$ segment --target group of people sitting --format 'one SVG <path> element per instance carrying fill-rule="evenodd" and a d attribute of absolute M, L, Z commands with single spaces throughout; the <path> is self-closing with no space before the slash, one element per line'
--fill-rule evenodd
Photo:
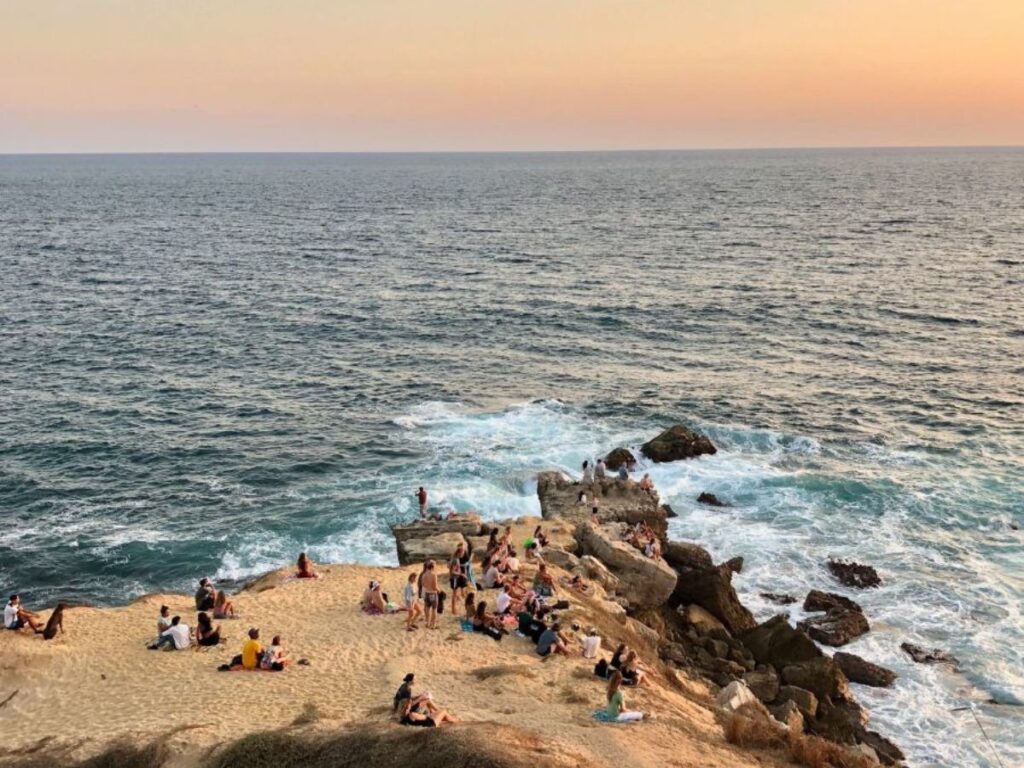
<path fill-rule="evenodd" d="M 643 552 L 646 557 L 657 560 L 661 558 L 662 553 L 660 539 L 653 529 L 645 521 L 638 521 L 623 532 L 622 539 L 635 548 Z"/>
<path fill-rule="evenodd" d="M 412 688 L 415 678 L 414 673 L 407 673 L 394 697 L 393 704 L 393 711 L 402 725 L 425 727 L 439 727 L 447 723 L 456 723 L 460 720 L 438 706 L 429 692 L 422 694 L 415 694 Z"/>
<path fill-rule="evenodd" d="M 63 619 L 64 612 L 68 605 L 62 602 L 57 604 L 44 625 L 39 614 L 25 608 L 21 602 L 19 594 L 10 595 L 9 601 L 4 610 L 4 626 L 6 630 L 18 631 L 26 629 L 42 636 L 45 641 L 55 638 L 57 633 L 64 634 Z"/>

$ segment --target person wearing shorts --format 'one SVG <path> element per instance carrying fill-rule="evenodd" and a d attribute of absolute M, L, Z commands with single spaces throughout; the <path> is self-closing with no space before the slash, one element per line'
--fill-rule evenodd
<path fill-rule="evenodd" d="M 435 564 L 434 560 L 427 560 L 421 582 L 425 612 L 425 621 L 427 629 L 437 629 L 437 613 L 439 602 L 438 596 L 439 588 L 437 575 L 435 569 Z"/>

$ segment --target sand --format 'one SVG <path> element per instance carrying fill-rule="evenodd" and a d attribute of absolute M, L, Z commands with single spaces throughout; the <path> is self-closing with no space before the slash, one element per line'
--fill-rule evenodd
<path fill-rule="evenodd" d="M 17 691 L 0 712 L 0 739 L 8 753 L 62 747 L 75 757 L 87 756 L 126 736 L 140 743 L 179 729 L 169 742 L 174 756 L 170 765 L 183 768 L 196 765 L 210 747 L 256 731 L 288 726 L 307 708 L 315 706 L 322 728 L 363 721 L 387 722 L 394 691 L 408 671 L 416 673 L 416 691 L 431 691 L 436 701 L 466 721 L 504 723 L 534 732 L 569 765 L 580 763 L 601 766 L 722 766 L 775 765 L 772 757 L 743 751 L 726 743 L 711 708 L 710 692 L 703 684 L 662 669 L 651 688 L 627 691 L 628 706 L 656 713 L 656 720 L 628 726 L 596 723 L 590 713 L 604 704 L 604 683 L 591 674 L 593 662 L 582 657 L 577 645 L 571 658 L 540 659 L 529 641 L 511 635 L 501 642 L 462 631 L 457 620 L 447 611 L 436 630 L 403 631 L 404 615 L 370 616 L 359 610 L 358 600 L 369 579 L 379 579 L 395 599 L 413 567 L 392 569 L 349 565 L 319 565 L 321 580 L 294 580 L 291 567 L 268 575 L 234 598 L 243 618 L 221 622 L 227 643 L 212 649 L 166 652 L 147 651 L 161 603 L 192 626 L 196 615 L 191 595 L 150 595 L 121 608 L 70 608 L 65 615 L 66 634 L 48 642 L 29 634 L 0 631 L 0 702 Z M 219 672 L 216 668 L 239 652 L 248 627 L 259 627 L 264 642 L 279 633 L 293 658 L 308 658 L 310 666 L 293 666 L 283 672 Z M 622 626 L 599 610 L 600 601 L 585 599 L 564 620 L 604 626 L 606 648 L 620 638 L 607 636 Z M 646 661 L 658 667 L 656 656 L 648 651 Z"/>

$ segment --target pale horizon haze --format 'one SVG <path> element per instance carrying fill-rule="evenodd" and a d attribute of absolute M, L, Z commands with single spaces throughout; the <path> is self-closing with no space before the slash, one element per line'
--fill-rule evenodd
<path fill-rule="evenodd" d="M 1022 0 L 855 2 L 816 0 L 680 0 L 676 2 L 581 0 L 494 2 L 389 0 L 385 2 L 222 0 L 218 2 L 134 0 L 46 0 L 36 3 L 6 3 L 0 11 L 0 153 L 228 151 L 495 151 L 885 146 L 1024 145 L 1024 4 Z"/>

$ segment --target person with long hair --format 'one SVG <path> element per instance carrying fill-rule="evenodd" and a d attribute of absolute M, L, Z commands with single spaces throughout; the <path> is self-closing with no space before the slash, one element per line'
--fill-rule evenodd
<path fill-rule="evenodd" d="M 472 622 L 474 632 L 485 634 L 500 642 L 504 636 L 505 632 L 498 626 L 495 618 L 487 612 L 487 602 L 482 600 L 478 604 Z"/>
<path fill-rule="evenodd" d="M 403 591 L 403 600 L 407 613 L 405 625 L 407 631 L 415 631 L 418 627 L 416 623 L 419 617 L 423 615 L 423 606 L 417 592 L 417 574 L 413 571 L 409 576 Z"/>
<path fill-rule="evenodd" d="M 642 711 L 634 710 L 629 710 L 626 706 L 624 694 L 621 689 L 623 678 L 621 673 L 617 670 L 612 673 L 607 687 L 605 712 L 608 720 L 615 722 L 630 722 L 644 719 L 649 716 Z"/>
<path fill-rule="evenodd" d="M 200 612 L 197 616 L 196 639 L 198 647 L 210 647 L 217 646 L 220 642 L 220 625 L 214 626 L 209 615 L 205 612 Z"/>
<path fill-rule="evenodd" d="M 301 552 L 297 561 L 297 578 L 320 578 L 315 570 L 313 562 L 308 556 L 306 552 Z"/>
<path fill-rule="evenodd" d="M 225 590 L 218 590 L 213 607 L 214 618 L 222 620 L 238 618 L 233 600 L 230 599 Z"/>

